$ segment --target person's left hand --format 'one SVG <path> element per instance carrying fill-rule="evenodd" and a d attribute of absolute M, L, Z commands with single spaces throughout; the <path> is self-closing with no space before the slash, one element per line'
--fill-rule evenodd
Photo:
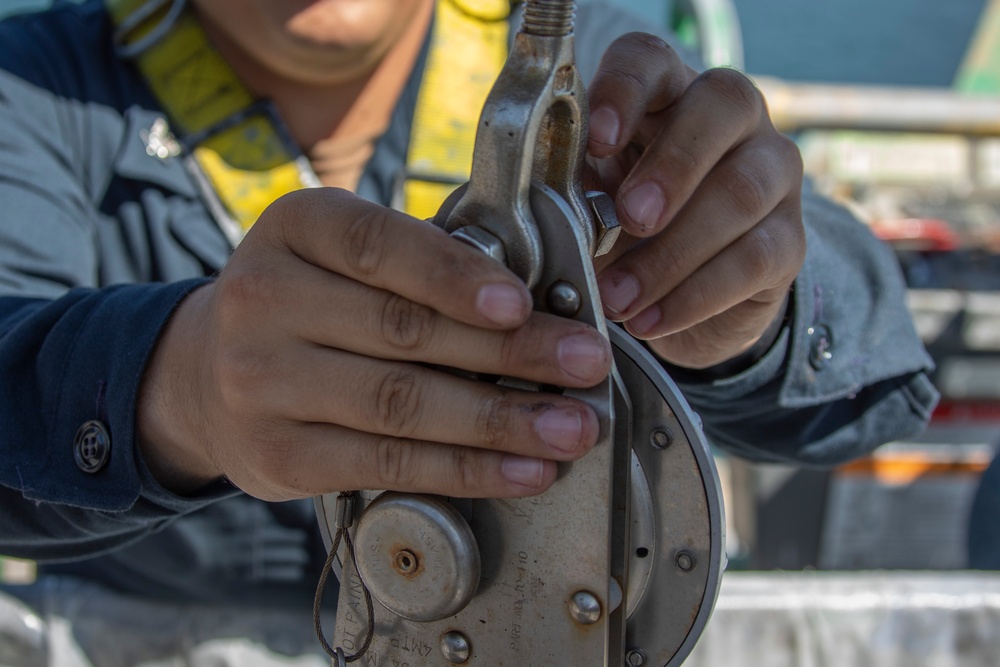
<path fill-rule="evenodd" d="M 700 74 L 685 65 L 674 50 L 657 37 L 635 33 L 618 38 L 609 48 L 590 87 L 589 186 L 608 192 L 614 199 L 624 233 L 613 251 L 598 262 L 600 290 L 608 319 L 622 322 L 632 335 L 645 340 L 660 357 L 679 366 L 701 369 L 735 358 L 766 336 L 773 337 L 786 306 L 789 290 L 805 258 L 805 238 L 801 213 L 802 162 L 796 145 L 773 127 L 762 95 L 746 76 L 733 69 L 713 69 Z"/>

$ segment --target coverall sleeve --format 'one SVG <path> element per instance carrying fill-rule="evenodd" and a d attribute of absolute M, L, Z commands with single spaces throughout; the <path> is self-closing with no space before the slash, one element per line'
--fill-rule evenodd
<path fill-rule="evenodd" d="M 73 68 L 73 63 L 47 63 L 45 58 L 29 59 L 12 45 L 27 43 L 40 52 L 46 48 L 43 35 L 34 44 L 29 25 L 0 24 L 0 144 L 0 458 L 0 553 L 39 559 L 73 557 L 102 552 L 138 538 L 177 516 L 236 491 L 222 483 L 193 498 L 176 497 L 156 484 L 139 460 L 135 445 L 135 400 L 142 372 L 159 331 L 181 298 L 201 282 L 102 286 L 96 225 L 109 222 L 97 212 L 108 176 L 92 172 L 85 151 L 100 143 L 93 100 L 74 99 L 59 91 L 58 78 L 74 75 L 55 67 Z M 101 423 L 111 438 L 107 461 L 90 473 L 76 463 L 77 431 L 91 419 Z"/>
<path fill-rule="evenodd" d="M 787 322 L 770 351 L 755 365 L 734 377 L 706 382 L 677 377 L 679 387 L 702 418 L 710 440 L 736 454 L 756 460 L 818 466 L 835 464 L 860 456 L 885 443 L 916 435 L 925 427 L 940 396 L 927 376 L 934 366 L 915 330 L 906 305 L 905 288 L 897 262 L 888 247 L 873 237 L 868 228 L 853 218 L 846 210 L 805 189 L 803 200 L 808 252 L 803 269 L 795 281 Z"/>

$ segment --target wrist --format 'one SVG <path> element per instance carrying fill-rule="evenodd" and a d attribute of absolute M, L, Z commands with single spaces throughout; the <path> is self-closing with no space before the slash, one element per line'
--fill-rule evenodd
<path fill-rule="evenodd" d="M 198 392 L 202 342 L 201 328 L 204 321 L 202 314 L 211 292 L 210 284 L 202 286 L 185 297 L 165 325 L 146 365 L 136 402 L 137 444 L 141 458 L 150 474 L 163 488 L 180 495 L 192 493 L 222 476 L 209 455 L 200 444 L 200 435 L 194 425 L 200 422 L 197 416 L 201 403 Z"/>

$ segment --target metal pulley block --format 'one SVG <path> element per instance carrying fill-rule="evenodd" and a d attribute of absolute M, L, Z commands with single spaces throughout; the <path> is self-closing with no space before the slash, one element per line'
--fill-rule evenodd
<path fill-rule="evenodd" d="M 317 498 L 317 514 L 329 549 L 340 526 L 354 538 L 356 564 L 341 547 L 334 565 L 341 582 L 333 644 L 349 653 L 358 652 L 372 622 L 375 637 L 358 664 L 379 667 L 448 665 L 537 667 L 674 666 L 683 662 L 703 630 L 713 607 L 725 562 L 723 507 L 716 469 L 698 419 L 655 359 L 632 336 L 604 321 L 592 258 L 612 245 L 617 231 L 613 203 L 604 195 L 584 195 L 581 176 L 586 137 L 585 94 L 574 65 L 572 35 L 573 2 L 530 1 L 511 53 L 480 118 L 470 182 L 451 195 L 434 222 L 507 265 L 525 281 L 533 293 L 536 310 L 583 321 L 609 336 L 614 353 L 613 373 L 595 388 L 557 390 L 589 404 L 599 417 L 600 435 L 595 448 L 579 461 L 561 464 L 558 479 L 543 495 L 517 499 L 451 499 L 424 495 L 362 491 L 355 496 L 353 523 L 339 515 L 336 493 Z M 499 382 L 522 389 L 554 390 L 503 377 Z M 363 599 L 366 588 L 375 600 L 373 619 L 369 619 Z"/>
<path fill-rule="evenodd" d="M 556 666 L 681 665 L 706 625 L 717 594 L 725 559 L 721 496 L 711 456 L 697 419 L 655 360 L 627 334 L 615 326 L 609 327 L 617 369 L 632 402 L 616 415 L 616 431 L 629 433 L 627 439 L 614 442 L 612 450 L 627 454 L 627 464 L 616 469 L 615 485 L 627 479 L 626 511 L 592 512 L 607 496 L 588 487 L 600 466 L 585 466 L 588 458 L 566 466 L 553 488 L 536 498 L 459 500 L 400 493 L 360 492 L 360 506 L 367 507 L 355 525 L 359 576 L 341 552 L 340 590 L 334 644 L 352 652 L 360 646 L 368 628 L 362 589 L 367 586 L 375 598 L 375 639 L 360 664 L 375 667 L 402 665 Z M 336 496 L 328 494 L 317 502 L 321 525 L 332 527 Z M 621 554 L 622 564 L 613 568 L 610 553 Z M 592 501 L 582 508 L 571 507 L 582 496 Z M 607 529 L 606 520 L 621 522 Z"/>

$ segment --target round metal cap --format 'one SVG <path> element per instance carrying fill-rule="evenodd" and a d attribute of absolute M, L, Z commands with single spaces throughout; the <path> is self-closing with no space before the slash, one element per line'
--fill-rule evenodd
<path fill-rule="evenodd" d="M 477 590 L 481 569 L 479 549 L 474 536 L 467 523 L 454 507 L 442 499 L 429 496 L 389 492 L 382 495 L 368 506 L 359 520 L 356 535 L 359 574 L 373 596 L 390 611 L 407 619 L 424 622 L 440 620 L 454 615 L 466 606 Z"/>

